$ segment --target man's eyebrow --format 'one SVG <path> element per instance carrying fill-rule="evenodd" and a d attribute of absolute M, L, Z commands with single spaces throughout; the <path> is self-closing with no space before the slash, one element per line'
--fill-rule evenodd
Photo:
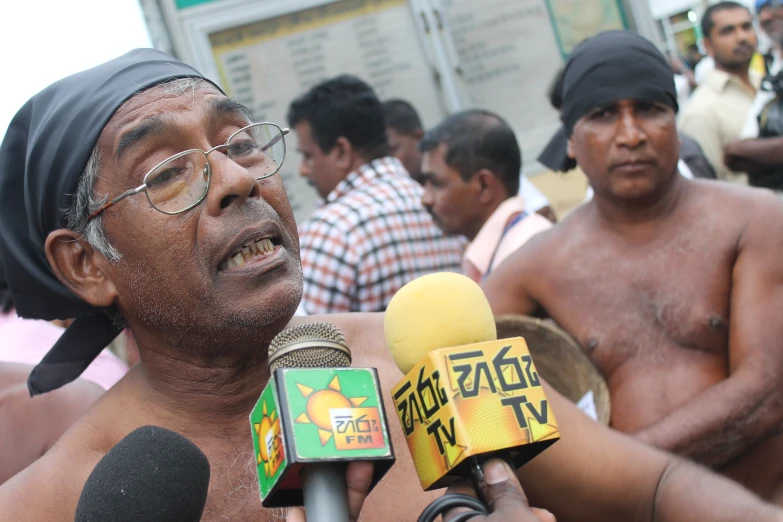
<path fill-rule="evenodd" d="M 587 113 L 587 115 L 590 115 L 607 110 L 609 110 L 617 106 L 617 101 L 612 101 L 614 102 L 609 102 L 599 105 L 592 107 Z"/>
<path fill-rule="evenodd" d="M 232 98 L 224 97 L 211 100 L 209 103 L 209 115 L 215 118 L 234 115 L 234 116 L 239 115 L 249 123 L 253 122 L 251 111 L 245 106 Z"/>
<path fill-rule="evenodd" d="M 146 119 L 140 124 L 122 135 L 114 155 L 115 160 L 119 160 L 123 152 L 132 147 L 152 137 L 162 134 L 166 127 L 163 121 L 156 117 L 151 117 Z"/>

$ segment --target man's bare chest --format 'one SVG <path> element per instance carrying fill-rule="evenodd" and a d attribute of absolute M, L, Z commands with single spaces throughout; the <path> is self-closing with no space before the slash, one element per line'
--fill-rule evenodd
<path fill-rule="evenodd" d="M 662 247 L 588 253 L 552 270 L 548 291 L 541 303 L 554 320 L 575 336 L 587 353 L 607 376 L 628 360 L 643 357 L 660 361 L 681 350 L 710 353 L 725 357 L 727 352 L 732 259 L 727 250 L 697 242 L 686 245 L 674 241 Z"/>
<path fill-rule="evenodd" d="M 210 463 L 210 487 L 202 521 L 207 522 L 251 521 L 260 522 L 285 519 L 285 510 L 269 510 L 262 508 L 257 483 L 257 473 L 252 451 L 252 445 L 249 441 L 245 447 L 238 447 L 233 444 L 228 444 L 223 447 L 206 449 Z"/>

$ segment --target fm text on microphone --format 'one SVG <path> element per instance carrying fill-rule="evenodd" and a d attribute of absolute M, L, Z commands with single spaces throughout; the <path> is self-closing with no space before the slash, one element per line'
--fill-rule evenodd
<path fill-rule="evenodd" d="M 386 340 L 396 363 L 405 376 L 392 390 L 395 406 L 423 488 L 429 490 L 445 487 L 458 478 L 471 477 L 479 491 L 483 484 L 481 463 L 491 456 L 500 456 L 519 468 L 559 439 L 559 428 L 546 398 L 534 363 L 523 337 L 498 340 L 493 314 L 481 288 L 467 277 L 453 273 L 439 273 L 418 278 L 405 286 L 395 295 L 386 311 L 385 326 Z"/>
<path fill-rule="evenodd" d="M 208 459 L 191 441 L 172 431 L 157 426 L 143 426 L 133 431 L 112 448 L 98 463 L 87 479 L 76 509 L 75 522 L 132 522 L 145 521 L 168 522 L 197 522 L 201 520 L 207 497 L 210 475 Z"/>
<path fill-rule="evenodd" d="M 348 520 L 344 470 L 348 461 L 374 461 L 373 487 L 395 462 L 376 370 L 372 368 L 349 368 L 351 356 L 340 329 L 328 323 L 312 323 L 285 330 L 274 339 L 269 350 L 270 379 L 250 417 L 262 504 L 267 507 L 305 506 L 309 522 Z"/>

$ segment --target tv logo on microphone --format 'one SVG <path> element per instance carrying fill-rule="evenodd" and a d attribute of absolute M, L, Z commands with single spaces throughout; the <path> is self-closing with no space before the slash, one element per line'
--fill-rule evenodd
<path fill-rule="evenodd" d="M 514 338 L 434 350 L 418 363 L 392 391 L 395 406 L 424 489 L 435 489 L 448 485 L 445 476 L 469 457 L 509 448 L 525 446 L 530 459 L 559 438 L 559 428 L 544 394 L 540 379 L 524 339 Z"/>

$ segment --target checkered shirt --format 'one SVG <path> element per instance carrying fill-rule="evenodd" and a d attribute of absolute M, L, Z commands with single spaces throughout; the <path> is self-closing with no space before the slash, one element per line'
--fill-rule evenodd
<path fill-rule="evenodd" d="M 398 160 L 386 156 L 363 165 L 346 177 L 326 198 L 326 202 L 300 229 L 300 241 L 304 286 L 303 307 L 308 314 L 314 314 L 363 311 L 370 312 L 385 310 L 394 294 L 404 285 L 419 276 L 441 271 L 459 271 L 464 242 L 454 237 L 445 237 L 421 203 L 422 188 L 410 178 Z"/>

